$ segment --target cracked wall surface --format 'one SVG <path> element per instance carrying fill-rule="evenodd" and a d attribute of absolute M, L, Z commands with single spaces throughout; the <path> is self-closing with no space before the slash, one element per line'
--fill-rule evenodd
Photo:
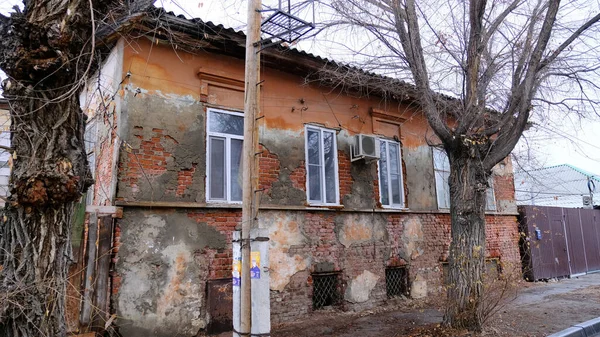
<path fill-rule="evenodd" d="M 116 268 L 121 277 L 119 292 L 115 297 L 117 313 L 121 322 L 121 333 L 127 336 L 195 336 L 207 323 L 206 311 L 202 309 L 205 303 L 205 283 L 208 276 L 208 261 L 202 252 L 206 248 L 217 249 L 226 247 L 226 238 L 214 228 L 204 223 L 198 223 L 184 213 L 169 211 L 146 211 L 132 210 L 124 213 L 124 218 L 120 220 L 121 238 L 120 259 Z"/>
<path fill-rule="evenodd" d="M 407 267 L 413 297 L 437 295 L 443 291 L 441 264 L 448 256 L 450 214 L 438 212 L 430 142 L 435 142 L 423 116 L 414 106 L 373 97 L 362 97 L 304 82 L 301 77 L 266 68 L 263 72 L 259 149 L 261 204 L 264 208 L 259 213 L 259 227 L 269 229 L 272 319 L 275 323 L 300 319 L 312 311 L 313 273 L 338 271 L 344 310 L 361 310 L 403 300 L 387 298 L 384 270 L 388 267 Z M 140 40 L 136 48 L 125 49 L 122 73 L 131 72 L 121 91 L 121 137 L 125 142 L 120 150 L 117 200 L 125 206 L 124 219 L 116 221 L 121 240 L 113 292 L 121 329 L 128 336 L 171 336 L 176 332 L 183 336 L 192 335 L 205 328 L 210 318 L 206 308 L 206 281 L 230 279 L 232 266 L 231 236 L 242 219 L 239 205 L 206 204 L 206 110 L 211 107 L 239 111 L 243 108 L 244 65 L 242 60 L 203 52 L 197 54 L 175 53 L 169 47 Z M 325 127 L 336 131 L 340 205 L 323 208 L 309 206 L 306 196 L 305 125 Z M 351 161 L 350 146 L 356 134 L 370 134 L 401 142 L 406 209 L 383 209 L 379 202 L 378 165 L 376 161 Z M 514 188 L 497 179 L 510 177 L 512 169 L 507 165 L 495 173 L 497 182 L 496 199 L 502 214 L 488 217 L 488 256 L 500 256 L 508 260 L 518 259 L 516 227 L 511 206 L 514 201 Z M 396 122 L 380 128 L 384 117 Z M 127 206 L 129 202 L 138 202 L 146 206 Z"/>

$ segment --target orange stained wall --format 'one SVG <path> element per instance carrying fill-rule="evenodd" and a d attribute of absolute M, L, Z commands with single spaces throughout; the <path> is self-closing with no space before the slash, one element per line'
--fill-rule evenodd
<path fill-rule="evenodd" d="M 265 115 L 264 122 L 267 128 L 271 128 L 302 132 L 305 123 L 317 123 L 330 128 L 340 128 L 347 131 L 350 135 L 361 133 L 370 134 L 374 133 L 390 137 L 399 134 L 405 149 L 427 144 L 424 136 L 433 137 L 433 133 L 429 128 L 418 108 L 379 97 L 361 98 L 343 93 L 341 89 L 334 89 L 313 83 L 306 84 L 303 77 L 285 73 L 277 70 L 261 67 L 262 90 L 260 99 L 261 113 Z M 140 39 L 138 44 L 125 46 L 123 64 L 123 73 L 131 72 L 131 76 L 127 83 L 133 91 L 139 88 L 145 94 L 161 96 L 171 99 L 184 96 L 216 105 L 243 111 L 244 62 L 240 59 L 204 52 L 192 54 L 175 50 L 170 46 L 159 44 L 151 44 L 149 40 Z M 376 118 L 371 115 L 372 108 L 385 115 L 392 123 L 382 123 L 380 118 Z M 396 131 L 401 124 L 400 133 Z"/>

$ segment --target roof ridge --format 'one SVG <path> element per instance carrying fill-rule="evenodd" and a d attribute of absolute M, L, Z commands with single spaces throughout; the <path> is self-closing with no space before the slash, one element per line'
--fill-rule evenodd
<path fill-rule="evenodd" d="M 537 172 L 545 170 L 554 169 L 560 167 L 566 167 L 574 171 L 590 178 L 599 182 L 600 182 L 600 174 L 595 174 L 591 172 L 581 169 L 571 164 L 565 163 L 561 164 L 559 164 L 540 168 L 529 170 L 520 170 L 515 172 L 515 175 L 523 173 L 528 173 Z"/>

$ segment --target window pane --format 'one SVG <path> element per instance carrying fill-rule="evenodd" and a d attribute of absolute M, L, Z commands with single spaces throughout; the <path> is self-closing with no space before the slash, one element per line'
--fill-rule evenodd
<path fill-rule="evenodd" d="M 209 197 L 211 199 L 225 199 L 225 139 L 221 138 L 209 137 L 210 159 L 209 176 L 210 180 Z"/>
<path fill-rule="evenodd" d="M 437 171 L 435 173 L 436 188 L 438 203 L 438 208 L 442 209 L 446 209 L 450 208 L 450 197 L 448 181 L 449 177 L 449 172 Z"/>
<path fill-rule="evenodd" d="M 490 187 L 486 190 L 486 210 L 496 210 L 495 198 L 494 193 L 493 183 L 493 179 L 494 178 L 490 177 L 488 182 Z"/>
<path fill-rule="evenodd" d="M 234 135 L 243 136 L 243 132 L 244 118 L 241 116 L 211 111 L 209 113 L 209 131 L 230 134 Z"/>
<path fill-rule="evenodd" d="M 399 151 L 398 144 L 392 143 L 388 143 L 389 145 L 389 151 L 390 173 L 393 174 L 400 174 L 399 153 Z"/>
<path fill-rule="evenodd" d="M 231 201 L 242 201 L 242 171 L 241 167 L 242 161 L 241 153 L 242 154 L 243 141 L 241 140 L 231 139 L 231 146 L 230 153 L 231 151 L 230 164 L 230 182 L 231 186 L 230 197 Z"/>
<path fill-rule="evenodd" d="M 392 204 L 396 205 L 401 204 L 402 196 L 401 197 L 400 180 L 400 176 L 397 174 L 391 174 L 390 176 L 391 180 L 392 200 Z"/>
<path fill-rule="evenodd" d="M 308 168 L 309 190 L 309 201 L 322 201 L 321 192 L 321 171 L 320 166 L 313 165 L 309 165 Z"/>
<path fill-rule="evenodd" d="M 381 205 L 389 205 L 389 189 L 387 164 L 387 143 L 383 141 L 380 144 L 380 151 L 379 170 L 380 186 L 379 186 L 381 197 Z"/>
<path fill-rule="evenodd" d="M 450 166 L 448 158 L 446 152 L 442 149 L 437 148 L 433 148 L 433 152 L 434 166 L 436 170 L 439 170 L 450 171 Z"/>
<path fill-rule="evenodd" d="M 307 159 L 309 164 L 320 165 L 320 134 L 318 131 L 307 129 L 307 153 L 308 157 Z"/>
<path fill-rule="evenodd" d="M 334 134 L 331 132 L 323 132 L 323 145 L 325 168 L 325 194 L 327 203 L 336 203 L 336 176 L 335 167 L 336 155 L 334 145 Z"/>

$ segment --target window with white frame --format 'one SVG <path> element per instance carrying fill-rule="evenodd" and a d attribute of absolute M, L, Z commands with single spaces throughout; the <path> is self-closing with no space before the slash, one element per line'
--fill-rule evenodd
<path fill-rule="evenodd" d="M 307 196 L 309 204 L 326 205 L 335 205 L 339 204 L 338 171 L 337 155 L 336 132 L 333 130 L 312 126 L 306 126 L 305 131 L 306 145 L 307 189 Z"/>
<path fill-rule="evenodd" d="M 404 207 L 404 198 L 402 172 L 401 149 L 400 144 L 397 142 L 388 140 L 380 139 L 380 158 L 378 162 L 379 176 L 380 203 L 385 207 L 400 208 Z"/>
<path fill-rule="evenodd" d="M 237 203 L 242 201 L 242 157 L 244 118 L 242 113 L 213 109 L 208 109 L 207 114 L 207 185 L 206 191 L 207 201 Z"/>
<path fill-rule="evenodd" d="M 440 209 L 450 209 L 450 193 L 449 186 L 450 166 L 448 158 L 444 150 L 437 148 L 433 148 L 433 157 L 438 207 Z M 489 187 L 486 191 L 486 211 L 492 211 L 496 210 L 496 205 L 494 192 L 493 179 L 491 176 L 488 181 Z"/>

